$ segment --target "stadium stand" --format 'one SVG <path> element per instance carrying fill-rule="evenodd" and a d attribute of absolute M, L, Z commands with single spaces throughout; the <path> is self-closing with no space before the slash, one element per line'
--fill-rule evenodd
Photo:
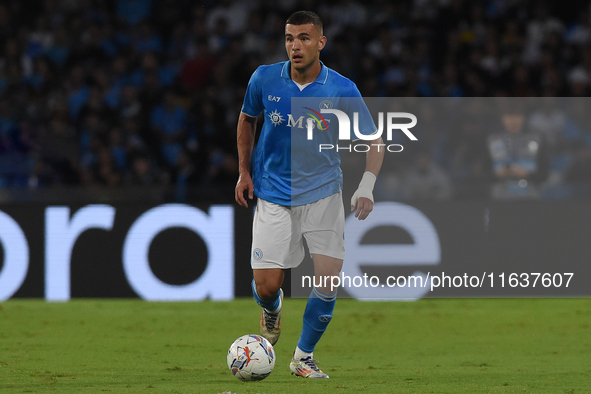
<path fill-rule="evenodd" d="M 296 9 L 315 10 L 324 20 L 329 43 L 322 55 L 324 63 L 354 80 L 364 96 L 453 97 L 588 97 L 591 80 L 591 2 L 570 0 L 567 8 L 559 1 L 503 0 L 310 1 L 306 0 L 271 1 L 107 0 L 3 0 L 0 4 L 0 197 L 1 201 L 18 201 L 55 190 L 95 190 L 105 199 L 125 199 L 128 195 L 180 202 L 191 198 L 231 201 L 237 176 L 236 125 L 246 85 L 253 70 L 260 64 L 286 60 L 282 38 L 285 18 Z M 401 164 L 397 173 L 384 174 L 383 180 L 400 186 L 399 198 L 492 198 L 486 191 L 495 181 L 487 147 L 490 129 L 438 133 L 419 153 L 447 184 L 445 193 L 409 192 L 413 185 L 404 185 L 417 158 Z M 584 108 L 574 108 L 572 113 L 531 113 L 526 122 L 544 138 L 551 151 L 542 158 L 548 173 L 542 184 L 541 198 L 590 197 L 591 128 L 584 118 Z"/>

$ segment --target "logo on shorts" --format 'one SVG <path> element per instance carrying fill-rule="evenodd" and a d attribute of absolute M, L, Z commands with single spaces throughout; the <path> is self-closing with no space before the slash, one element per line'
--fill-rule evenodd
<path fill-rule="evenodd" d="M 257 248 L 253 251 L 253 257 L 255 260 L 259 260 L 263 257 L 263 253 L 261 249 Z"/>
<path fill-rule="evenodd" d="M 330 322 L 330 321 L 332 317 L 331 315 L 320 315 L 318 318 L 320 322 L 326 323 Z"/>

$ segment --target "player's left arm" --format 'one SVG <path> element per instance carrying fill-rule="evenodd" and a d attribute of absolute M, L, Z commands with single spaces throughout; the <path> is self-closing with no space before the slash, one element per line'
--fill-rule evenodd
<path fill-rule="evenodd" d="M 379 137 L 371 142 L 370 147 L 366 157 L 366 168 L 358 188 L 351 199 L 351 212 L 355 211 L 355 217 L 361 220 L 366 219 L 373 209 L 374 202 L 373 195 L 373 191 L 376 180 L 382 165 L 385 151 L 382 138 Z"/>

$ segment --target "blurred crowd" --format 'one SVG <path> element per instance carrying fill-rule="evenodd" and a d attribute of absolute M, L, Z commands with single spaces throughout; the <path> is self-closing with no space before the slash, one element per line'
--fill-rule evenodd
<path fill-rule="evenodd" d="M 328 44 L 320 57 L 325 64 L 355 81 L 365 97 L 565 97 L 588 97 L 591 81 L 591 1 L 569 0 L 568 5 L 557 1 L 519 0 L 330 0 L 319 2 L 307 0 L 205 0 L 3 0 L 0 9 L 0 188 L 46 188 L 57 185 L 76 185 L 115 188 L 127 185 L 169 185 L 178 191 L 176 198 L 182 200 L 188 187 L 207 188 L 227 197 L 237 180 L 236 125 L 248 79 L 258 65 L 286 60 L 283 37 L 285 20 L 294 10 L 315 10 L 324 21 Z M 433 134 L 419 152 L 402 161 L 394 172 L 384 174 L 384 181 L 396 186 L 397 198 L 489 197 L 487 185 L 493 185 L 500 174 L 494 168 L 489 129 L 475 130 L 468 127 L 453 134 Z M 577 134 L 568 136 L 567 143 L 548 143 L 554 150 L 537 158 L 545 172 L 535 180 L 541 185 L 568 186 L 570 181 L 590 181 L 591 129 L 582 123 Z M 542 113 L 524 121 L 525 125 L 567 122 L 569 114 Z M 572 189 L 541 188 L 540 196 L 576 196 Z M 439 193 L 428 189 L 430 176 Z M 562 132 L 559 128 L 553 137 L 562 142 Z"/>

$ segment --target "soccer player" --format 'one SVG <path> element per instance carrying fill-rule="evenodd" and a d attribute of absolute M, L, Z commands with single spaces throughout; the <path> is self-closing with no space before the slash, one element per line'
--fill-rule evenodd
<path fill-rule="evenodd" d="M 241 206 L 248 207 L 247 198 L 252 200 L 255 193 L 258 198 L 254 219 L 251 261 L 254 278 L 252 284 L 255 301 L 263 308 L 260 326 L 261 334 L 275 345 L 280 335 L 280 318 L 283 296 L 282 286 L 285 270 L 298 266 L 304 258 L 303 238 L 306 240 L 314 265 L 315 277 L 337 276 L 342 268 L 344 253 L 344 211 L 342 197 L 342 176 L 338 151 L 311 149 L 300 157 L 291 148 L 297 137 L 305 138 L 306 132 L 297 131 L 298 124 L 292 113 L 291 103 L 293 98 L 336 98 L 353 97 L 358 106 L 348 104 L 348 109 L 360 113 L 359 131 L 366 136 L 375 132 L 376 128 L 356 86 L 353 82 L 327 67 L 320 61 L 319 56 L 327 41 L 320 18 L 313 12 L 299 11 L 289 16 L 285 26 L 285 44 L 289 61 L 259 67 L 253 74 L 248 85 L 237 128 L 237 142 L 239 158 L 239 177 L 235 190 L 235 199 Z M 317 366 L 312 353 L 331 320 L 336 298 L 336 289 L 328 286 L 313 288 L 304 312 L 302 331 L 290 365 L 293 374 L 307 378 L 329 378 Z M 365 172 L 351 202 L 351 209 L 359 220 L 365 219 L 373 209 L 373 187 L 382 163 L 384 151 L 372 146 L 367 155 Z M 257 116 L 264 112 L 264 121 L 257 145 L 254 147 Z M 332 142 L 337 142 L 336 127 L 321 129 L 329 134 Z M 371 144 L 381 144 L 382 140 L 378 136 Z"/>

